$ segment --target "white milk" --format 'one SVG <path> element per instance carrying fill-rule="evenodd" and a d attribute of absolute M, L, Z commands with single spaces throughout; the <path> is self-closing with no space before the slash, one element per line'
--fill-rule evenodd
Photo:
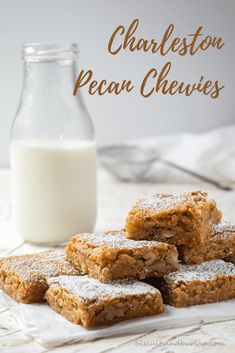
<path fill-rule="evenodd" d="M 19 232 L 25 240 L 38 243 L 62 242 L 67 240 L 72 235 L 82 232 L 91 232 L 94 228 L 96 217 L 96 144 L 91 142 L 44 140 L 28 140 L 26 141 L 12 142 L 11 147 L 12 188 L 13 210 L 16 220 Z"/>

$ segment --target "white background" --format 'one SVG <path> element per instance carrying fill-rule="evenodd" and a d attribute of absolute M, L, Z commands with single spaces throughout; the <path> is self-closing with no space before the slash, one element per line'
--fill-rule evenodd
<path fill-rule="evenodd" d="M 8 144 L 10 127 L 19 99 L 22 82 L 22 63 L 20 59 L 21 43 L 40 41 L 78 42 L 80 51 L 79 66 L 85 69 L 93 69 L 95 78 L 113 80 L 131 79 L 138 85 L 151 67 L 156 67 L 159 71 L 168 60 L 172 60 L 172 69 L 168 79 L 189 82 L 197 82 L 202 75 L 213 81 L 217 80 L 226 85 L 219 98 L 214 100 L 209 97 L 199 93 L 190 97 L 176 96 L 164 96 L 159 93 L 146 100 L 136 91 L 130 94 L 96 96 L 89 96 L 83 89 L 83 95 L 95 125 L 99 144 L 104 144 L 160 134 L 182 131 L 201 131 L 235 122 L 234 110 L 235 104 L 234 84 L 235 24 L 235 0 L 199 0 L 195 1 L 183 0 L 83 0 L 14 0 L 0 0 L 0 46 L 1 50 L 0 81 L 0 166 L 8 165 Z M 204 26 L 204 33 L 216 36 L 222 36 L 226 44 L 222 50 L 211 49 L 199 53 L 193 57 L 181 57 L 175 54 L 160 58 L 159 54 L 123 52 L 115 56 L 110 55 L 107 50 L 108 39 L 117 25 L 122 24 L 127 28 L 134 18 L 139 18 L 140 24 L 137 35 L 148 39 L 155 38 L 160 40 L 169 23 L 175 24 L 175 35 L 184 36 L 194 32 L 200 25 Z"/>

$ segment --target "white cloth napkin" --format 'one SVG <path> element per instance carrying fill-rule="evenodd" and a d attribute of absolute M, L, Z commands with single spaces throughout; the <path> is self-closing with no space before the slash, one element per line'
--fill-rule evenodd
<path fill-rule="evenodd" d="M 195 172 L 218 181 L 227 182 L 235 182 L 235 125 L 223 127 L 214 130 L 199 134 L 193 134 L 189 133 L 161 136 L 157 136 L 153 138 L 149 138 L 136 141 L 141 146 L 153 149 L 160 152 L 162 159 L 169 161 Z M 159 173 L 159 166 L 152 167 L 148 177 L 155 176 Z M 174 178 L 173 173 L 169 178 Z M 176 179 L 178 175 L 176 172 Z"/>
<path fill-rule="evenodd" d="M 7 294 L 2 293 L 3 299 L 12 312 L 24 333 L 34 339 L 40 344 L 46 347 L 57 346 L 66 343 L 70 343 L 80 341 L 87 341 L 105 337 L 117 335 L 134 334 L 142 333 L 156 329 L 156 330 L 180 327 L 198 324 L 203 322 L 208 323 L 235 319 L 235 299 L 218 303 L 199 305 L 186 308 L 174 308 L 166 305 L 166 310 L 164 314 L 139 319 L 131 320 L 116 324 L 109 327 L 100 328 L 88 330 L 79 325 L 75 325 L 66 320 L 58 314 L 53 311 L 49 306 L 43 303 L 39 304 L 21 304 L 14 302 Z"/>

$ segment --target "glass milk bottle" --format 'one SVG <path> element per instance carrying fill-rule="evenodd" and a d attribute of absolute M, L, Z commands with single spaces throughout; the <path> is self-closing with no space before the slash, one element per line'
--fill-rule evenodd
<path fill-rule="evenodd" d="M 24 45 L 23 49 L 24 69 L 24 79 L 21 99 L 12 128 L 10 152 L 11 156 L 12 192 L 13 212 L 19 232 L 26 241 L 37 243 L 58 243 L 67 241 L 70 236 L 82 232 L 91 232 L 94 228 L 96 217 L 96 148 L 93 125 L 80 95 L 73 96 L 73 89 L 76 78 L 76 70 L 77 48 L 75 44 L 62 46 L 58 44 L 33 43 Z"/>

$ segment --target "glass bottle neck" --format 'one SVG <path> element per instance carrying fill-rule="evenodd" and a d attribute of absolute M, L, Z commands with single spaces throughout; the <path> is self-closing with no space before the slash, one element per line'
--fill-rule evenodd
<path fill-rule="evenodd" d="M 41 100 L 44 96 L 47 101 L 49 98 L 58 97 L 67 97 L 65 98 L 73 97 L 72 95 L 75 77 L 75 62 L 72 61 L 68 62 L 59 61 L 37 62 L 30 62 L 24 61 L 24 75 L 23 94 L 23 98 L 38 99 L 39 95 Z"/>
<path fill-rule="evenodd" d="M 60 45 L 56 43 L 35 43 L 23 45 L 24 70 L 23 87 L 20 101 L 16 113 L 12 129 L 11 136 L 12 140 L 69 140 L 94 141 L 94 132 L 92 122 L 84 104 L 80 93 L 73 97 L 73 90 L 76 77 L 77 48 L 76 44 Z"/>

